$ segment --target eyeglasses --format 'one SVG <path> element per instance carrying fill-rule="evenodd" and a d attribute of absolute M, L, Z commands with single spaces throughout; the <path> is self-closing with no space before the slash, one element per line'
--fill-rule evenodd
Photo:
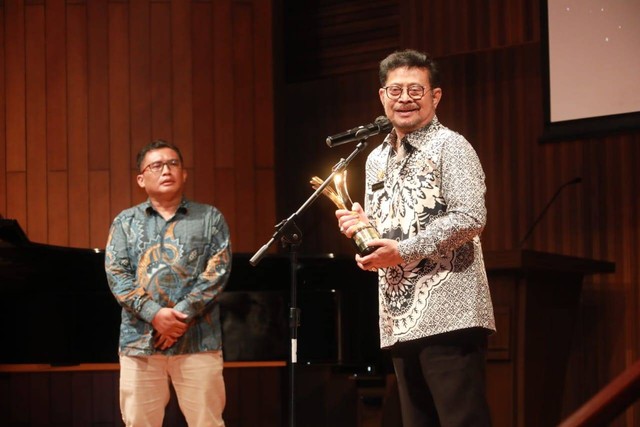
<path fill-rule="evenodd" d="M 433 89 L 426 90 L 426 88 L 420 85 L 411 85 L 406 87 L 407 93 L 410 98 L 414 100 L 418 100 L 424 97 L 426 93 Z M 405 89 L 404 87 L 397 85 L 389 85 L 391 86 L 382 87 L 385 91 L 388 98 L 394 100 L 398 100 L 402 95 Z"/>
<path fill-rule="evenodd" d="M 165 165 L 170 169 L 177 168 L 181 167 L 181 163 L 179 159 L 171 159 L 165 162 L 161 161 L 156 161 L 149 164 L 144 168 L 142 169 L 141 174 L 145 172 L 147 169 L 154 173 L 159 173 L 163 170 Z"/>

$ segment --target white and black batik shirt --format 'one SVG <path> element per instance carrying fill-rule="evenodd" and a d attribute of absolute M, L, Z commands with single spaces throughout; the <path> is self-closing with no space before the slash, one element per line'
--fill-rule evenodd
<path fill-rule="evenodd" d="M 392 147 L 396 138 L 395 130 L 383 142 L 371 152 L 367 160 L 365 210 L 382 237 L 399 241 L 399 250 L 404 263 L 390 268 L 379 269 L 380 333 L 381 347 L 388 347 L 399 341 L 406 341 L 464 328 L 481 327 L 495 332 L 493 308 L 482 255 L 480 236 L 486 222 L 484 173 L 475 150 L 463 136 L 445 127 L 434 117 L 430 124 L 405 136 L 398 154 Z"/>

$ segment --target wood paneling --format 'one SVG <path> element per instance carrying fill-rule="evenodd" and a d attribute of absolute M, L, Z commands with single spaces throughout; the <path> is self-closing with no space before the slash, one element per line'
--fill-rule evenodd
<path fill-rule="evenodd" d="M 3 21 L 4 47 L 5 60 L 4 64 L 5 86 L 5 96 L 4 109 L 6 113 L 4 127 L 6 131 L 6 172 L 26 171 L 26 134 L 25 93 L 25 58 L 26 54 L 25 45 L 25 11 L 20 2 L 7 2 L 4 8 Z M 26 222 L 26 211 L 23 211 L 24 219 Z M 11 210 L 7 209 L 7 216 Z"/>
<path fill-rule="evenodd" d="M 208 48 L 205 60 L 211 61 L 210 67 L 212 75 L 209 81 L 204 81 L 198 90 L 207 90 L 214 94 L 211 109 L 206 112 L 212 116 L 211 122 L 213 138 L 222 142 L 212 147 L 212 154 L 209 161 L 215 162 L 216 169 L 230 169 L 234 162 L 234 149 L 236 144 L 232 143 L 236 138 L 235 127 L 227 125 L 234 122 L 237 113 L 239 120 L 242 120 L 242 112 L 245 108 L 238 112 L 231 104 L 237 98 L 235 85 L 226 85 L 221 82 L 235 82 L 235 72 L 236 66 L 232 60 L 212 61 L 212 58 L 219 58 L 232 59 L 234 54 L 234 46 L 227 41 L 233 39 L 234 25 L 234 13 L 230 2 L 213 2 L 213 26 L 216 30 L 215 34 L 211 34 Z M 249 52 L 244 52 L 245 56 L 249 56 Z"/>
<path fill-rule="evenodd" d="M 89 151 L 88 146 L 89 136 L 88 123 L 89 117 L 88 68 L 88 34 L 86 14 L 86 9 L 85 5 L 67 4 L 66 9 L 66 22 L 67 34 L 66 43 L 68 56 L 67 61 L 66 78 L 68 94 L 67 140 L 68 152 L 68 166 L 69 174 L 68 187 L 69 199 L 67 203 L 69 227 L 68 245 L 75 247 L 88 247 L 90 239 L 89 185 Z"/>
<path fill-rule="evenodd" d="M 69 246 L 69 226 L 68 193 L 69 189 L 68 184 L 68 175 L 67 171 L 52 171 L 47 174 L 47 184 L 46 191 L 48 195 L 48 204 L 47 209 L 50 213 L 47 224 L 48 234 L 47 240 L 51 245 L 65 246 Z"/>
<path fill-rule="evenodd" d="M 120 211 L 146 198 L 134 182 L 136 174 L 135 155 L 141 147 L 157 137 L 172 141 L 182 149 L 188 174 L 186 197 L 220 206 L 232 228 L 234 250 L 255 251 L 272 233 L 276 205 L 263 199 L 275 193 L 273 166 L 273 71 L 270 0 L 173 1 L 165 0 L 97 1 L 50 0 L 23 2 L 0 2 L 1 77 L 0 121 L 1 177 L 0 215 L 17 219 L 32 241 L 77 247 L 103 247 L 112 218 Z"/>
<path fill-rule="evenodd" d="M 151 123 L 151 87 L 149 83 L 150 75 L 150 31 L 149 4 L 148 0 L 130 1 L 129 10 L 129 23 L 128 28 L 129 38 L 130 102 L 131 126 L 130 131 L 132 144 L 130 155 L 130 167 L 133 171 L 137 168 L 135 156 L 137 147 L 144 145 L 143 141 L 148 141 L 152 140 Z M 191 158 L 184 156 L 187 167 L 192 166 Z M 176 145 L 183 141 L 175 141 Z"/>
<path fill-rule="evenodd" d="M 183 156 L 189 165 L 193 165 L 193 86 L 192 75 L 193 69 L 191 47 L 191 35 L 194 30 L 191 21 L 191 2 L 171 2 L 171 26 L 172 30 L 171 50 L 171 60 L 172 80 L 171 84 L 172 102 L 172 113 L 171 118 L 173 129 L 172 139 L 181 149 Z"/>
<path fill-rule="evenodd" d="M 93 370 L 81 366 L 62 369 L 29 369 L 11 372 L 4 369 L 0 374 L 0 426 L 83 426 L 96 425 L 114 427 L 123 426 L 118 401 L 118 382 L 119 374 L 117 364 L 95 364 Z M 287 404 L 285 398 L 285 375 L 284 362 L 250 363 L 232 363 L 225 363 L 225 384 L 227 399 L 224 415 L 226 424 L 230 427 L 278 427 L 283 426 Z M 167 427 L 186 427 L 186 423 L 179 409 L 175 395 L 172 389 L 172 398 L 167 408 L 163 425 Z M 313 380 L 313 386 L 320 386 L 312 376 L 307 375 L 299 380 L 309 383 Z M 307 411 L 300 419 L 309 419 L 315 415 Z"/>
<path fill-rule="evenodd" d="M 246 108 L 245 100 L 254 98 L 257 90 L 254 75 L 260 73 L 254 61 L 251 40 L 256 37 L 252 33 L 252 9 L 247 5 L 239 3 L 233 7 L 234 25 L 232 33 L 234 42 L 232 55 L 233 61 L 237 66 L 234 70 L 234 83 L 232 87 L 233 95 L 229 100 L 234 111 L 239 120 L 235 121 L 234 132 L 234 139 L 242 142 L 233 146 L 232 157 L 238 166 L 235 170 L 235 197 L 239 206 L 244 208 L 236 212 L 236 234 L 238 241 L 249 241 L 251 236 L 255 235 L 255 215 L 256 211 L 255 194 L 255 161 L 256 129 L 251 126 L 245 126 L 244 121 L 254 124 L 256 112 L 251 108 Z"/>
<path fill-rule="evenodd" d="M 377 66 L 378 61 L 389 51 L 397 47 L 398 37 L 398 29 L 401 24 L 397 0 L 356 0 L 346 1 L 326 0 L 307 2 L 292 0 L 283 0 L 285 10 L 284 21 L 286 32 L 283 40 L 285 52 L 284 58 L 286 79 L 290 82 L 310 80 L 368 69 Z"/>
<path fill-rule="evenodd" d="M 113 65 L 109 67 L 108 74 L 109 145 L 109 205 L 108 210 L 111 218 L 115 217 L 123 207 L 131 204 L 130 181 L 130 167 L 132 154 L 130 137 L 131 121 L 129 92 L 131 87 L 129 58 L 128 7 L 127 3 L 111 3 L 108 8 L 108 63 Z"/>
<path fill-rule="evenodd" d="M 7 167 L 6 156 L 7 152 L 6 137 L 6 126 L 4 120 L 0 120 L 0 153 L 3 153 L 0 163 L 0 207 L 4 208 L 7 203 L 6 189 L 7 183 Z M 6 99 L 5 82 L 5 70 L 6 66 L 5 59 L 5 50 L 0 48 L 0 99 Z M 0 117 L 6 117 L 5 103 L 0 101 Z M 0 31 L 0 45 L 4 47 L 5 41 L 4 32 Z M 4 9 L 0 7 L 0 22 L 4 22 Z M 7 213 L 0 211 L 0 216 Z"/>
<path fill-rule="evenodd" d="M 214 19 L 213 11 L 214 5 L 207 3 L 193 3 L 193 22 L 194 32 L 201 34 L 193 43 L 194 72 L 193 77 L 195 90 L 193 95 L 194 109 L 194 155 L 193 162 L 194 168 L 200 171 L 198 180 L 194 182 L 196 192 L 210 199 L 216 197 L 213 184 L 215 172 L 220 167 L 215 162 L 215 151 L 218 146 L 233 145 L 230 140 L 224 140 L 216 139 L 220 144 L 210 144 L 214 139 L 214 128 L 215 118 L 213 106 L 217 98 L 222 98 L 218 92 L 214 92 L 215 82 L 213 71 L 214 64 L 227 61 L 215 61 L 213 53 L 214 33 L 211 23 Z M 224 126 L 229 128 L 233 121 L 229 121 Z M 231 85 L 233 80 L 231 79 L 225 85 Z"/>
<path fill-rule="evenodd" d="M 97 0 L 86 3 L 87 49 L 87 56 L 88 60 L 87 69 L 82 71 L 87 74 L 88 82 L 88 132 L 89 170 L 109 170 L 109 143 L 110 139 L 109 130 L 109 73 L 108 18 L 109 10 L 107 0 Z"/>
<path fill-rule="evenodd" d="M 463 0 L 454 0 L 446 2 L 441 0 L 397 0 L 402 23 L 401 36 L 402 46 L 415 46 L 426 50 L 438 57 L 469 52 L 475 52 L 520 44 L 538 40 L 540 32 L 539 21 L 539 5 L 537 1 L 480 0 L 471 2 Z"/>
<path fill-rule="evenodd" d="M 46 64 L 43 69 L 47 70 L 46 77 L 46 126 L 47 156 L 48 170 L 53 171 L 67 170 L 67 79 L 66 69 L 67 65 L 67 48 L 65 40 L 66 36 L 65 25 L 59 25 L 66 22 L 64 0 L 49 1 L 44 11 L 45 15 L 45 24 L 44 28 L 46 32 L 45 46 Z"/>
<path fill-rule="evenodd" d="M 44 9 L 43 5 L 34 5 L 26 8 L 25 15 L 25 63 L 26 105 L 26 154 L 27 194 L 27 229 L 29 234 L 36 241 L 47 241 L 47 217 L 41 213 L 47 211 L 47 194 L 45 185 L 47 178 L 46 96 L 45 59 L 45 38 Z"/>

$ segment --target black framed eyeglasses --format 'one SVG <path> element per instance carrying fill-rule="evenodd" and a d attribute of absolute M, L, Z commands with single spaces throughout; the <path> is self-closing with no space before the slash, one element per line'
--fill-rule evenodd
<path fill-rule="evenodd" d="M 416 100 L 423 98 L 426 93 L 432 90 L 420 85 L 411 85 L 406 87 L 407 94 L 411 99 Z M 394 100 L 398 100 L 402 95 L 405 89 L 405 87 L 397 85 L 391 85 L 389 86 L 383 87 L 388 98 Z"/>
<path fill-rule="evenodd" d="M 170 169 L 177 168 L 181 167 L 181 161 L 178 159 L 172 159 L 165 161 L 156 161 L 149 164 L 146 167 L 142 169 L 141 174 L 148 170 L 155 174 L 159 173 L 163 170 L 165 165 Z"/>

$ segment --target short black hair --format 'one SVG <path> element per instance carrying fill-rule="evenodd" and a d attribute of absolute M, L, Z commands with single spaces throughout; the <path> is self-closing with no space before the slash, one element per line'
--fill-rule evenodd
<path fill-rule="evenodd" d="M 181 163 L 184 164 L 182 155 L 178 147 L 164 140 L 160 139 L 156 139 L 142 148 L 138 153 L 136 159 L 138 170 L 140 171 L 143 161 L 147 153 L 154 150 L 165 148 L 171 149 L 176 152 L 178 156 Z"/>
<path fill-rule="evenodd" d="M 395 51 L 380 62 L 379 71 L 379 76 L 381 87 L 385 86 L 389 72 L 401 67 L 414 68 L 418 68 L 427 69 L 429 76 L 429 82 L 432 88 L 440 88 L 440 75 L 437 63 L 433 59 L 429 54 L 410 49 L 399 51 Z"/>

